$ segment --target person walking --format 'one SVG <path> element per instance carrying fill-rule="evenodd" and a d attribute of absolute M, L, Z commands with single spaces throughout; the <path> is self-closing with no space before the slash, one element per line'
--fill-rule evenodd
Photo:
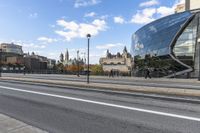
<path fill-rule="evenodd" d="M 109 77 L 113 77 L 113 70 L 111 69 Z"/>
<path fill-rule="evenodd" d="M 26 68 L 25 65 L 23 71 L 24 75 L 26 75 Z"/>
<path fill-rule="evenodd" d="M 150 78 L 151 80 L 150 69 L 148 68 L 147 67 L 145 75 L 145 79 Z"/>

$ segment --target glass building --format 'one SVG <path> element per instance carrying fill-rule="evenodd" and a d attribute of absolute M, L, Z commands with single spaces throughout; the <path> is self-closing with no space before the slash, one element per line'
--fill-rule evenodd
<path fill-rule="evenodd" d="M 199 66 L 199 50 L 198 40 L 199 32 L 200 24 L 199 26 L 200 16 L 200 11 L 195 10 L 193 11 L 187 11 L 180 13 L 174 14 L 157 20 L 148 24 L 141 28 L 133 34 L 132 39 L 131 52 L 134 58 L 134 65 L 133 72 L 135 76 L 144 76 L 146 68 L 151 68 L 152 76 L 157 77 L 170 77 L 179 76 L 194 77 L 198 76 Z"/>

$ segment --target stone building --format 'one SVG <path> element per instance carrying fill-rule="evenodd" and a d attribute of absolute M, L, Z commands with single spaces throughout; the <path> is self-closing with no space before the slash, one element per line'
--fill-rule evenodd
<path fill-rule="evenodd" d="M 36 55 L 33 51 L 31 55 L 29 53 L 24 55 L 24 63 L 27 71 L 37 72 L 38 71 L 47 70 L 47 67 L 48 61 L 47 57 L 42 56 L 38 55 Z"/>
<path fill-rule="evenodd" d="M 60 61 L 62 64 L 64 60 L 64 56 L 62 52 L 60 55 Z"/>
<path fill-rule="evenodd" d="M 104 73 L 105 72 L 110 72 L 111 70 L 119 72 L 119 73 L 128 74 L 131 72 L 133 63 L 133 60 L 130 53 L 128 53 L 127 49 L 125 46 L 122 54 L 119 53 L 119 51 L 116 55 L 112 55 L 109 51 L 110 50 L 107 50 L 106 57 L 104 57 L 100 58 L 100 64 L 102 65 Z"/>
<path fill-rule="evenodd" d="M 54 59 L 47 59 L 47 68 L 50 69 L 54 69 L 54 68 L 56 65 L 56 60 Z"/>
<path fill-rule="evenodd" d="M 67 48 L 66 50 L 65 55 L 65 57 L 63 53 L 60 54 L 60 58 L 59 62 L 63 64 L 64 66 L 77 65 L 78 62 L 80 66 L 81 65 L 84 65 L 84 61 L 82 57 L 81 59 L 79 55 L 76 56 L 78 57 L 73 59 L 69 58 L 69 52 Z"/>
<path fill-rule="evenodd" d="M 178 13 L 183 12 L 187 9 L 185 9 L 185 4 L 180 4 L 178 5 L 177 5 L 175 9 L 175 13 Z"/>

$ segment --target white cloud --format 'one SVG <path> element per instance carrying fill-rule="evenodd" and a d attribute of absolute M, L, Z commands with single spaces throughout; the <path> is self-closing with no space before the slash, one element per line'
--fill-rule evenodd
<path fill-rule="evenodd" d="M 96 13 L 94 12 L 89 12 L 91 13 L 87 13 L 83 16 L 86 17 L 92 17 L 96 16 Z"/>
<path fill-rule="evenodd" d="M 42 44 L 36 44 L 32 42 L 34 41 L 28 41 L 16 40 L 13 40 L 9 41 L 4 41 L 4 42 L 17 44 L 18 45 L 22 46 L 23 50 L 27 51 L 35 49 L 34 50 L 42 49 L 46 48 L 46 45 Z"/>
<path fill-rule="evenodd" d="M 101 17 L 99 18 L 104 20 L 108 18 L 110 16 L 108 15 L 104 15 L 100 16 Z"/>
<path fill-rule="evenodd" d="M 64 20 L 58 20 L 57 23 L 57 25 L 64 27 L 65 30 L 70 30 L 74 31 L 78 29 L 79 27 L 79 26 L 76 22 L 72 21 L 68 22 Z"/>
<path fill-rule="evenodd" d="M 174 13 L 174 8 L 167 7 L 163 6 L 162 6 L 158 8 L 157 9 L 157 13 L 161 15 L 161 17 L 163 17 Z"/>
<path fill-rule="evenodd" d="M 114 43 L 108 43 L 110 44 L 97 45 L 96 48 L 101 50 L 104 49 L 109 49 L 113 48 L 125 46 L 121 43 L 116 43 L 112 44 Z"/>
<path fill-rule="evenodd" d="M 29 14 L 29 18 L 36 19 L 34 18 L 38 18 L 38 13 L 34 12 L 36 13 L 33 13 Z"/>
<path fill-rule="evenodd" d="M 39 45 L 32 43 L 27 44 L 29 43 L 23 43 L 25 44 L 21 44 L 22 47 L 30 50 L 35 49 L 42 49 L 46 48 L 46 45 Z"/>
<path fill-rule="evenodd" d="M 41 43 L 41 45 L 33 43 L 27 43 L 19 42 L 15 42 L 13 43 L 19 45 L 23 47 L 23 49 L 28 50 L 38 49 L 42 49 L 46 48 L 46 45 L 42 45 Z"/>
<path fill-rule="evenodd" d="M 175 11 L 175 7 L 176 9 L 177 5 L 185 3 L 185 0 L 176 0 L 175 2 L 171 7 L 161 6 L 158 8 L 157 9 L 157 14 L 161 15 L 159 16 L 162 17 L 163 17 L 174 13 Z"/>
<path fill-rule="evenodd" d="M 63 37 L 65 37 L 65 38 L 67 41 L 71 41 L 71 39 L 79 37 L 78 36 L 78 34 L 76 32 L 72 31 L 67 31 L 69 32 L 63 31 L 55 31 L 55 33 Z"/>
<path fill-rule="evenodd" d="M 142 24 L 146 24 L 153 21 L 157 19 L 174 13 L 175 11 L 175 9 L 177 5 L 185 3 L 185 0 L 176 0 L 173 5 L 168 7 L 166 6 L 161 6 L 157 8 L 147 8 L 140 10 L 136 11 L 138 12 L 132 16 L 131 23 Z M 145 5 L 152 5 L 150 4 L 151 2 L 154 3 L 152 1 L 149 1 L 149 3 Z M 141 3 L 144 7 L 145 4 L 143 4 L 141 2 L 140 7 L 141 5 Z"/>
<path fill-rule="evenodd" d="M 151 1 L 147 1 L 139 4 L 141 5 L 138 6 L 143 7 L 148 7 L 156 5 L 158 5 L 160 3 L 156 0 L 149 0 Z"/>
<path fill-rule="evenodd" d="M 45 56 L 46 56 L 51 59 L 59 60 L 60 52 L 54 52 L 56 51 L 52 52 L 46 52 L 42 54 Z"/>
<path fill-rule="evenodd" d="M 98 0 L 76 0 L 74 6 L 76 8 L 90 6 L 95 5 L 100 3 L 102 1 Z"/>
<path fill-rule="evenodd" d="M 59 41 L 56 39 L 46 37 L 40 37 L 36 40 L 41 41 L 44 43 L 51 43 Z"/>
<path fill-rule="evenodd" d="M 184 4 L 185 2 L 185 0 L 176 0 L 174 5 Z"/>
<path fill-rule="evenodd" d="M 96 19 L 94 21 L 89 24 L 87 23 L 77 23 L 73 21 L 58 20 L 57 22 L 57 26 L 58 25 L 64 28 L 63 30 L 58 30 L 54 32 L 63 37 L 65 37 L 66 40 L 69 41 L 74 38 L 85 38 L 88 33 L 89 33 L 93 36 L 94 36 L 98 35 L 100 31 L 105 31 L 107 27 L 107 25 L 105 21 L 104 20 Z"/>
<path fill-rule="evenodd" d="M 114 18 L 114 22 L 117 23 L 121 24 L 125 23 L 125 21 L 123 17 L 119 16 L 115 17 Z"/>
<path fill-rule="evenodd" d="M 152 16 L 156 13 L 156 9 L 154 8 L 145 8 L 145 9 L 137 11 L 138 12 L 134 15 L 133 16 L 131 20 L 131 23 L 141 24 L 145 24 L 153 21 L 156 19 Z"/>

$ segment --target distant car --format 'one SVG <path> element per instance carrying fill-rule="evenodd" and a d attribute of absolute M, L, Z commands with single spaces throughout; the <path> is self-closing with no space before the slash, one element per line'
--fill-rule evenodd
<path fill-rule="evenodd" d="M 88 74 L 88 71 L 86 70 L 82 71 L 81 70 L 80 75 L 87 75 Z M 90 74 L 92 72 L 90 71 L 89 71 Z"/>

